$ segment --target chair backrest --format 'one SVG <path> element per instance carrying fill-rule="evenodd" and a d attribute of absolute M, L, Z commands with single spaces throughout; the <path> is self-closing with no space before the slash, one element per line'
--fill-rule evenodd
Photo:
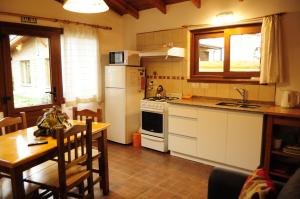
<path fill-rule="evenodd" d="M 59 184 L 61 189 L 67 189 L 67 181 L 66 170 L 77 165 L 81 164 L 86 166 L 86 171 L 92 171 L 92 122 L 91 118 L 86 120 L 86 125 L 74 125 L 69 129 L 65 131 L 61 128 L 57 129 L 56 134 L 57 145 L 58 151 L 58 160 L 59 180 Z"/>
<path fill-rule="evenodd" d="M 0 135 L 3 135 L 5 132 L 6 134 L 21 129 L 27 128 L 27 125 L 26 116 L 25 112 L 21 112 L 19 117 L 5 117 L 0 120 Z M 18 127 L 21 126 L 21 128 Z M 3 130 L 4 128 L 4 132 Z"/>
<path fill-rule="evenodd" d="M 91 118 L 93 121 L 100 122 L 102 121 L 102 114 L 101 109 L 99 109 L 98 107 L 97 112 L 92 111 L 88 109 L 85 109 L 78 111 L 78 108 L 77 107 L 73 107 L 73 119 L 76 120 L 83 120 L 83 118 Z"/>

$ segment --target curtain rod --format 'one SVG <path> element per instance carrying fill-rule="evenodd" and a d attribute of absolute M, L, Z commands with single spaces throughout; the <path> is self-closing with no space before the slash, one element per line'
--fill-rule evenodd
<path fill-rule="evenodd" d="M 41 20 L 55 22 L 70 23 L 83 25 L 88 26 L 95 28 L 97 28 L 107 30 L 112 30 L 112 27 L 107 26 L 103 26 L 99 25 L 91 24 L 80 22 L 68 20 L 59 19 L 55 18 L 51 18 L 38 16 L 28 15 L 15 13 L 5 12 L 1 12 L 0 10 L 0 15 L 4 15 L 11 16 L 19 17 L 24 16 L 36 18 Z"/>
<path fill-rule="evenodd" d="M 227 24 L 221 25 L 219 26 L 235 25 L 241 24 L 244 23 L 250 23 L 261 22 L 264 17 L 266 17 L 274 15 L 283 15 L 287 13 L 284 12 L 280 12 L 282 13 L 276 13 L 271 15 L 267 15 L 259 17 L 244 19 L 231 23 L 233 24 Z M 196 25 L 183 25 L 182 28 L 207 28 L 216 27 L 215 25 L 209 24 L 198 24 Z"/>

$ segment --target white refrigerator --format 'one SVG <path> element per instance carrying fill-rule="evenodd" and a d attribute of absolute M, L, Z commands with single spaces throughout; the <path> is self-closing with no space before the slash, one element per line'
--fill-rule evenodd
<path fill-rule="evenodd" d="M 105 66 L 105 121 L 111 124 L 107 131 L 107 138 L 112 141 L 124 144 L 132 143 L 132 134 L 140 129 L 140 101 L 144 96 L 143 84 L 144 80 L 144 69 L 141 67 L 136 67 L 117 65 L 112 66 Z"/>

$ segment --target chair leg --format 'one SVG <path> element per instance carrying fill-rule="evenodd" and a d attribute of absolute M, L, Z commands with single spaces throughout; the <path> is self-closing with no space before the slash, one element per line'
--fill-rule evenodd
<path fill-rule="evenodd" d="M 91 199 L 94 199 L 94 194 L 93 181 L 92 174 L 91 174 L 88 179 L 88 193 Z"/>
<path fill-rule="evenodd" d="M 84 183 L 80 183 L 78 186 L 78 191 L 80 195 L 84 195 Z"/>

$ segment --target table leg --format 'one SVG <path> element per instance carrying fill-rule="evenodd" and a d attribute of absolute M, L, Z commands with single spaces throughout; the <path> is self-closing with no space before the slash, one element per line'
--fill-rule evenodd
<path fill-rule="evenodd" d="M 105 130 L 102 131 L 102 136 L 99 138 L 98 143 L 98 150 L 102 152 L 101 158 L 99 160 L 100 174 L 102 179 L 100 185 L 100 186 L 103 190 L 103 195 L 108 195 L 109 191 L 109 177 L 108 162 L 107 143 L 107 131 Z"/>
<path fill-rule="evenodd" d="M 16 199 L 21 199 L 25 198 L 24 182 L 23 179 L 23 172 L 17 169 L 11 169 L 10 174 L 11 178 L 11 182 L 13 193 L 13 198 Z"/>

